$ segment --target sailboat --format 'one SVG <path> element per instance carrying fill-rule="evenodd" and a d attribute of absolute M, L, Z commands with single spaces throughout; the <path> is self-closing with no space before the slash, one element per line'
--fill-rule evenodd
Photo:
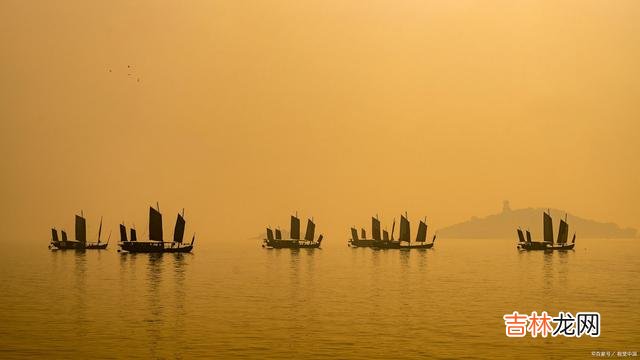
<path fill-rule="evenodd" d="M 138 241 L 135 229 L 131 227 L 131 238 L 127 239 L 126 225 L 120 223 L 120 235 L 121 241 L 119 245 L 122 251 L 133 253 L 150 253 L 179 252 L 184 253 L 192 251 L 195 240 L 195 233 L 190 243 L 184 243 L 183 240 L 185 228 L 184 209 L 182 214 L 178 214 L 174 230 L 174 234 L 173 241 L 169 242 L 165 242 L 163 236 L 162 214 L 160 212 L 158 204 L 156 209 L 149 207 L 149 240 L 145 241 Z"/>
<path fill-rule="evenodd" d="M 71 250 L 76 249 L 81 250 L 80 242 L 73 240 L 69 240 L 65 231 L 61 229 L 61 240 L 58 236 L 57 228 L 52 228 L 51 230 L 52 234 L 52 238 L 48 249 L 55 250 Z"/>
<path fill-rule="evenodd" d="M 55 228 L 51 228 L 52 238 L 49 248 L 57 250 L 67 250 L 72 249 L 76 250 L 95 249 L 101 250 L 102 249 L 106 249 L 108 245 L 108 241 L 105 243 L 101 243 L 102 222 L 102 218 L 101 216 L 97 242 L 93 243 L 88 243 L 86 233 L 86 218 L 85 220 L 82 210 L 80 215 L 75 215 L 75 240 L 69 240 L 65 231 L 61 230 L 62 239 L 58 239 L 58 234 Z"/>
<path fill-rule="evenodd" d="M 550 212 L 543 212 L 543 241 L 539 242 L 532 241 L 528 229 L 526 232 L 527 236 L 525 240 L 521 229 L 517 230 L 519 240 L 518 247 L 521 250 L 545 250 L 549 251 L 560 250 L 572 250 L 575 246 L 576 234 L 574 233 L 571 243 L 568 243 L 568 238 L 569 230 L 567 220 L 566 222 L 567 216 L 565 213 L 565 219 L 561 219 L 558 232 L 558 236 L 556 241 L 554 244 L 553 227 L 552 216 L 551 218 Z"/>
<path fill-rule="evenodd" d="M 106 243 L 101 243 L 102 223 L 103 225 L 102 216 L 100 219 L 99 229 L 98 231 L 97 242 L 93 243 L 86 243 L 85 248 L 88 249 L 106 249 L 108 245 L 110 238 L 110 233 Z"/>
<path fill-rule="evenodd" d="M 399 238 L 397 242 L 393 240 L 393 227 L 392 230 L 392 239 L 385 241 L 384 239 L 381 241 L 376 243 L 374 247 L 385 249 L 389 248 L 400 249 L 429 249 L 433 247 L 436 239 L 435 233 L 431 242 L 427 243 L 427 229 L 426 218 L 420 221 L 415 241 L 411 243 L 410 224 L 406 211 L 405 214 L 401 216 Z M 395 220 L 394 222 L 394 228 L 395 226 Z"/>
<path fill-rule="evenodd" d="M 519 241 L 518 248 L 522 250 L 546 250 L 548 243 L 543 241 L 541 242 L 532 241 L 531 233 L 527 228 L 526 233 L 526 240 L 522 230 L 519 227 L 517 230 Z"/>
<path fill-rule="evenodd" d="M 354 227 L 351 228 L 351 237 L 348 241 L 348 246 L 353 247 L 374 247 L 377 243 L 382 242 L 380 221 L 377 216 L 371 218 L 372 224 L 371 226 L 372 230 L 372 237 L 367 240 L 365 228 L 361 228 L 361 239 L 358 235 L 358 230 Z M 385 229 L 384 234 L 384 238 L 388 241 L 389 236 L 387 231 Z"/>
<path fill-rule="evenodd" d="M 267 237 L 263 241 L 263 247 L 268 248 L 289 248 L 293 249 L 304 248 L 319 248 L 323 239 L 322 233 L 315 241 L 315 224 L 312 219 L 308 219 L 304 239 L 300 239 L 300 220 L 297 215 L 291 217 L 290 239 L 283 239 L 280 229 L 276 229 L 275 237 L 272 229 L 267 227 Z"/>

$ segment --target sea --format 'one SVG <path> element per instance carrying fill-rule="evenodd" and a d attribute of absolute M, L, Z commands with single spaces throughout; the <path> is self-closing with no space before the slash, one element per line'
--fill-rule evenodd
<path fill-rule="evenodd" d="M 264 249 L 257 238 L 218 242 L 214 239 L 199 239 L 192 254 L 119 254 L 115 242 L 104 251 L 49 251 L 47 241 L 25 241 L 18 249 L 4 249 L 0 266 L 0 359 L 112 359 L 457 359 L 598 358 L 609 352 L 611 357 L 640 351 L 640 239 L 578 239 L 575 250 L 564 252 L 518 252 L 515 239 L 439 239 L 431 250 L 379 250 L 347 247 L 346 241 L 327 239 L 321 249 Z M 515 312 L 526 314 L 546 312 L 555 317 L 560 313 L 599 312 L 600 335 L 507 337 L 504 315 Z"/>

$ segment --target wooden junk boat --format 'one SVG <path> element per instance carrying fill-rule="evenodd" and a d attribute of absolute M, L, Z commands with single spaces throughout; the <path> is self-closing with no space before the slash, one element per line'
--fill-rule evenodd
<path fill-rule="evenodd" d="M 126 228 L 124 224 L 120 224 L 120 235 L 121 241 L 119 245 L 122 252 L 137 253 L 162 253 L 166 252 L 173 253 L 187 253 L 192 251 L 195 240 L 195 233 L 190 243 L 183 243 L 185 227 L 184 210 L 182 214 L 178 213 L 174 231 L 173 241 L 169 242 L 164 242 L 163 234 L 162 215 L 159 210 L 159 205 L 156 209 L 149 207 L 149 240 L 140 242 L 137 238 L 137 234 L 135 229 L 131 227 L 131 239 L 127 238 Z"/>
<path fill-rule="evenodd" d="M 553 226 L 552 219 L 549 213 L 545 212 L 543 215 L 543 241 L 532 241 L 530 232 L 526 229 L 526 239 L 521 229 L 517 229 L 518 239 L 519 237 L 518 249 L 527 251 L 536 250 L 552 251 L 557 250 L 572 250 L 575 246 L 576 234 L 574 233 L 571 243 L 568 243 L 569 226 L 566 220 L 566 213 L 565 215 L 565 219 L 561 219 L 559 227 L 557 240 L 554 245 Z"/>
<path fill-rule="evenodd" d="M 97 241 L 93 243 L 87 242 L 86 229 L 86 221 L 81 210 L 81 214 L 75 216 L 75 240 L 68 239 L 66 231 L 61 230 L 61 238 L 59 238 L 57 229 L 51 228 L 52 238 L 49 248 L 53 250 L 80 250 L 95 249 L 99 250 L 106 249 L 108 245 L 109 238 L 106 243 L 101 242 L 102 222 L 102 218 L 101 218 L 98 232 Z"/>
<path fill-rule="evenodd" d="M 289 248 L 293 249 L 304 248 L 319 248 L 323 239 L 323 234 L 320 234 L 317 240 L 314 240 L 315 234 L 315 224 L 312 219 L 308 219 L 304 240 L 300 238 L 300 221 L 297 215 L 291 217 L 290 239 L 284 239 L 283 240 L 281 230 L 276 228 L 274 237 L 274 232 L 271 228 L 267 228 L 267 235 L 266 239 L 263 239 L 263 247 L 268 248 Z"/>
<path fill-rule="evenodd" d="M 371 227 L 372 231 L 372 237 L 368 239 L 367 236 L 366 231 L 363 227 L 361 230 L 361 237 L 358 237 L 358 230 L 354 227 L 351 228 L 351 237 L 348 241 L 348 246 L 353 247 L 375 247 L 382 242 L 390 242 L 389 234 L 387 230 L 381 231 L 381 227 L 380 222 L 377 216 L 372 218 L 372 223 Z M 395 220 L 392 227 L 395 228 Z M 393 229 L 392 231 L 392 235 L 391 241 L 393 237 Z"/>
<path fill-rule="evenodd" d="M 358 233 L 355 228 L 351 228 L 351 233 L 352 237 L 349 241 L 349 245 L 353 247 L 370 247 L 384 249 L 428 249 L 433 247 L 436 239 L 436 235 L 434 235 L 431 243 L 427 243 L 427 228 L 426 219 L 420 221 L 415 242 L 411 243 L 410 228 L 410 223 L 406 214 L 401 216 L 399 240 L 394 240 L 395 220 L 394 220 L 390 237 L 386 230 L 382 232 L 382 238 L 380 235 L 380 223 L 377 217 L 372 217 L 372 239 L 366 239 L 366 232 L 363 228 L 361 231 L 362 239 L 358 238 Z"/>

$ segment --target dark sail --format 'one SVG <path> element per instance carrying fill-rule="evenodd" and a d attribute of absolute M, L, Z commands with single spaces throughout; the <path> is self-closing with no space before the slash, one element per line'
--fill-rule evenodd
<path fill-rule="evenodd" d="M 395 223 L 395 218 L 394 218 L 392 226 L 391 237 L 392 242 L 394 239 Z"/>
<path fill-rule="evenodd" d="M 383 233 L 383 240 L 385 241 L 389 241 L 389 234 L 387 230 L 384 230 Z"/>
<path fill-rule="evenodd" d="M 65 242 L 68 240 L 66 232 L 63 230 L 61 231 L 62 241 L 66 241 Z"/>
<path fill-rule="evenodd" d="M 416 242 L 426 242 L 427 232 L 427 226 L 425 222 L 421 221 L 420 221 L 418 229 L 416 238 Z"/>
<path fill-rule="evenodd" d="M 526 230 L 526 236 L 527 242 L 532 242 L 531 234 L 529 230 Z"/>
<path fill-rule="evenodd" d="M 98 243 L 99 243 L 101 238 L 102 222 L 102 218 L 101 216 L 100 222 L 98 234 Z"/>
<path fill-rule="evenodd" d="M 519 237 L 519 242 L 525 243 L 525 239 L 523 233 L 521 229 L 517 229 L 518 239 Z"/>
<path fill-rule="evenodd" d="M 137 241 L 137 234 L 135 229 L 133 228 L 131 228 L 130 231 L 130 235 L 131 241 Z M 126 235 L 125 236 L 126 238 Z"/>
<path fill-rule="evenodd" d="M 123 223 L 119 225 L 120 231 L 120 241 L 123 242 L 127 242 L 127 234 L 126 229 Z M 133 229 L 132 230 L 133 232 Z"/>
<path fill-rule="evenodd" d="M 351 229 L 352 239 L 353 240 L 357 240 L 355 241 L 359 240 L 358 235 L 357 229 L 356 229 L 352 227 Z"/>
<path fill-rule="evenodd" d="M 281 230 L 280 229 L 276 229 L 275 232 L 275 239 L 277 240 L 281 240 L 282 238 Z"/>
<path fill-rule="evenodd" d="M 174 240 L 172 240 L 176 243 L 182 243 L 184 234 L 185 226 L 185 221 L 182 215 L 178 213 L 174 231 Z"/>
<path fill-rule="evenodd" d="M 568 240 L 568 225 L 565 221 L 561 219 L 558 234 L 558 238 L 557 240 L 558 244 L 563 244 L 567 242 Z"/>
<path fill-rule="evenodd" d="M 267 229 L 267 240 L 271 241 L 272 240 L 274 239 L 273 234 L 273 232 L 271 228 L 267 228 L 266 231 Z"/>
<path fill-rule="evenodd" d="M 291 234 L 291 239 L 298 240 L 300 239 L 300 220 L 295 216 L 291 216 L 291 231 L 290 236 Z"/>
<path fill-rule="evenodd" d="M 77 241 L 84 243 L 86 243 L 86 222 L 84 218 L 76 214 L 75 219 L 75 236 Z"/>
<path fill-rule="evenodd" d="M 362 239 L 366 239 L 367 238 L 366 235 L 366 230 L 363 228 L 361 228 L 361 235 Z"/>
<path fill-rule="evenodd" d="M 381 231 L 380 222 L 377 218 L 373 217 L 372 218 L 372 238 L 375 240 L 380 240 L 381 238 Z"/>
<path fill-rule="evenodd" d="M 306 231 L 305 236 L 305 240 L 308 241 L 312 241 L 314 240 L 315 230 L 315 226 L 314 222 L 310 219 L 308 219 Z"/>
<path fill-rule="evenodd" d="M 400 231 L 400 235 L 399 239 L 401 242 L 404 241 L 409 242 L 410 240 L 410 224 L 407 218 L 403 215 L 401 216 Z"/>
<path fill-rule="evenodd" d="M 57 242 L 59 241 L 58 234 L 57 230 L 53 228 L 51 229 L 52 235 L 52 240 L 53 242 Z"/>
<path fill-rule="evenodd" d="M 400 242 L 404 241 L 404 235 L 405 229 L 404 216 L 401 216 L 400 226 L 399 233 L 399 237 L 398 239 Z"/>
<path fill-rule="evenodd" d="M 549 214 L 545 212 L 543 215 L 544 241 L 553 244 L 553 232 L 552 219 Z"/>
<path fill-rule="evenodd" d="M 149 216 L 149 239 L 153 241 L 163 241 L 162 214 L 154 208 L 150 207 Z"/>

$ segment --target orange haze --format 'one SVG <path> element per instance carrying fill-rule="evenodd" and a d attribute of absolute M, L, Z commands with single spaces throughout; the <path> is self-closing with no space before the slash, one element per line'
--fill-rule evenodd
<path fill-rule="evenodd" d="M 2 155 L 0 242 L 22 236 L 46 246 L 52 224 L 73 230 L 73 214 L 83 208 L 93 235 L 98 217 L 104 215 L 106 228 L 115 230 L 120 220 L 146 227 L 148 207 L 158 199 L 169 233 L 177 210 L 186 207 L 187 233 L 198 232 L 202 241 L 240 241 L 260 234 L 266 224 L 287 226 L 290 212 L 313 216 L 328 242 L 345 242 L 349 225 L 365 225 L 376 212 L 387 222 L 406 209 L 413 220 L 424 215 L 435 228 L 500 211 L 502 200 L 509 199 L 514 208 L 532 206 L 560 208 L 585 217 L 639 228 L 640 179 L 640 1 L 622 1 L 314 1 L 39 1 L 5 0 L 0 3 L 0 148 Z"/>

